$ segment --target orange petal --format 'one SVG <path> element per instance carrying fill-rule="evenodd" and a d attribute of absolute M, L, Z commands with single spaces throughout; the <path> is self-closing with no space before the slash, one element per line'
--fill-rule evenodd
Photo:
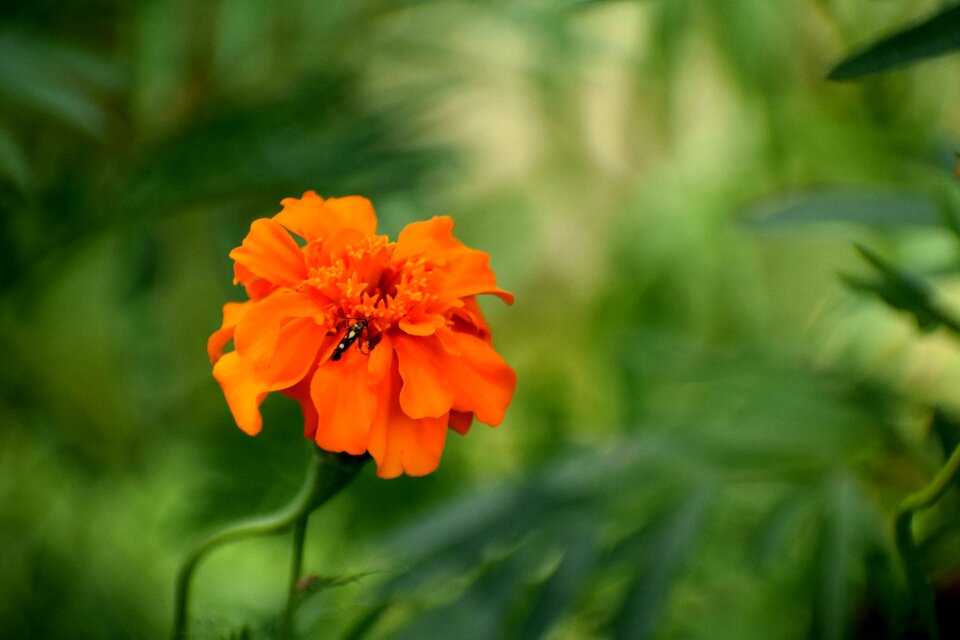
<path fill-rule="evenodd" d="M 434 334 L 438 329 L 446 325 L 446 318 L 438 314 L 411 314 L 399 321 L 398 326 L 404 332 L 411 335 L 420 336 L 426 336 Z"/>
<path fill-rule="evenodd" d="M 453 220 L 448 216 L 436 216 L 429 220 L 410 223 L 399 234 L 395 251 L 395 256 L 405 260 L 409 256 L 424 250 L 428 247 L 432 247 L 434 251 L 441 252 L 459 248 L 464 246 L 452 236 Z"/>
<path fill-rule="evenodd" d="M 396 391 L 401 383 L 398 371 L 394 368 L 384 385 L 384 399 L 379 405 L 370 433 L 368 450 L 377 463 L 377 475 L 384 478 L 396 477 L 404 473 L 413 476 L 428 475 L 437 468 L 443 451 L 447 429 L 447 417 L 412 419 L 400 407 Z"/>
<path fill-rule="evenodd" d="M 249 435 L 254 435 L 260 432 L 262 425 L 262 418 L 258 408 L 267 394 L 267 392 L 256 378 L 252 365 L 235 352 L 230 352 L 221 357 L 214 366 L 213 375 L 221 386 L 231 412 L 238 426 Z"/>
<path fill-rule="evenodd" d="M 257 300 L 267 296 L 278 287 L 276 285 L 257 276 L 246 267 L 239 263 L 234 262 L 234 284 L 243 284 L 247 294 L 251 300 Z"/>
<path fill-rule="evenodd" d="M 339 214 L 340 221 L 343 226 L 357 229 L 367 235 L 373 235 L 376 230 L 376 218 L 373 206 L 369 199 L 359 196 L 347 196 L 340 198 L 329 198 L 325 201 L 325 205 Z"/>
<path fill-rule="evenodd" d="M 251 225 L 251 229 L 241 246 L 231 251 L 230 257 L 254 275 L 275 284 L 294 287 L 308 276 L 303 254 L 294 240 L 281 225 L 270 219 L 257 219 Z"/>
<path fill-rule="evenodd" d="M 338 257 L 345 252 L 348 247 L 364 239 L 367 236 L 355 228 L 343 228 L 335 231 L 330 234 L 323 243 L 322 252 L 331 259 Z"/>
<path fill-rule="evenodd" d="M 509 304 L 513 304 L 513 294 L 497 287 L 495 274 L 489 266 L 489 255 L 481 251 L 471 249 L 452 236 L 453 222 L 450 217 L 440 216 L 427 221 L 411 223 L 401 231 L 393 256 L 395 261 L 402 261 L 411 256 L 422 253 L 429 260 L 441 266 L 434 272 L 435 284 L 439 290 L 435 293 L 447 298 L 456 298 L 487 293 L 496 295 Z"/>
<path fill-rule="evenodd" d="M 394 344 L 392 338 L 386 333 L 380 334 L 380 341 L 370 353 L 368 360 L 368 379 L 370 386 L 375 387 L 379 386 L 390 372 L 393 362 L 393 358 Z"/>
<path fill-rule="evenodd" d="M 301 199 L 293 198 L 282 199 L 283 210 L 274 216 L 274 220 L 309 242 L 323 239 L 342 228 L 355 228 L 366 235 L 372 235 L 376 228 L 376 219 L 372 205 L 368 199 L 357 196 L 324 200 L 313 191 L 307 191 Z"/>
<path fill-rule="evenodd" d="M 239 303 L 232 302 L 224 304 L 223 311 L 223 319 L 221 328 L 214 332 L 208 340 L 207 347 L 211 363 L 215 363 L 220 357 L 224 347 L 234 336 L 235 327 L 246 312 L 254 303 L 250 301 Z"/>
<path fill-rule="evenodd" d="M 441 295 L 452 298 L 459 298 L 481 294 L 492 294 L 499 297 L 508 304 L 512 304 L 514 300 L 513 294 L 497 287 L 495 275 L 489 265 L 490 256 L 484 252 L 467 249 L 457 252 L 456 256 L 448 260 L 440 272 L 443 276 L 439 279 L 438 286 L 441 290 Z"/>
<path fill-rule="evenodd" d="M 449 428 L 452 429 L 461 435 L 466 435 L 471 428 L 474 417 L 473 412 L 464 412 L 453 410 L 450 411 Z"/>
<path fill-rule="evenodd" d="M 277 342 L 284 320 L 293 317 L 316 317 L 319 310 L 308 295 L 286 290 L 278 290 L 262 300 L 255 302 L 238 322 L 234 338 L 236 351 L 245 357 L 262 364 L 270 360 L 277 346 Z"/>
<path fill-rule="evenodd" d="M 489 327 L 475 297 L 471 296 L 460 299 L 463 306 L 452 311 L 452 318 L 460 330 L 466 330 L 471 333 L 475 334 L 489 342 L 491 334 Z"/>
<path fill-rule="evenodd" d="M 316 443 L 325 450 L 360 455 L 367 450 L 370 427 L 378 404 L 378 397 L 368 383 L 367 356 L 355 350 L 348 350 L 340 361 L 327 361 L 318 367 L 311 384 L 311 396 L 319 414 L 319 421 L 315 436 Z"/>
<path fill-rule="evenodd" d="M 446 354 L 438 339 L 431 337 L 412 337 L 399 333 L 395 338 L 395 347 L 399 364 L 399 372 L 403 382 L 399 395 L 399 403 L 405 414 L 413 418 L 436 418 L 444 415 L 450 410 L 454 397 L 451 383 L 447 378 L 443 365 Z"/>
<path fill-rule="evenodd" d="M 307 191 L 302 198 L 284 198 L 281 202 L 283 209 L 273 217 L 275 221 L 309 242 L 325 237 L 330 229 L 329 216 L 324 215 L 323 199 L 313 191 Z"/>
<path fill-rule="evenodd" d="M 326 331 L 311 318 L 295 318 L 287 323 L 280 329 L 275 352 L 265 366 L 257 367 L 256 376 L 271 390 L 288 388 L 302 380 L 316 360 L 317 353 L 326 338 Z"/>
<path fill-rule="evenodd" d="M 304 417 L 304 436 L 308 439 L 313 440 L 318 426 L 318 414 L 310 393 L 310 387 L 312 376 L 308 375 L 301 379 L 301 381 L 289 388 L 282 390 L 284 394 L 296 400 L 299 404 Z"/>
<path fill-rule="evenodd" d="M 506 410 L 512 399 L 516 383 L 516 373 L 485 340 L 466 333 L 453 332 L 460 355 L 446 354 L 441 363 L 453 391 L 453 410 L 474 412 L 477 419 L 492 426 L 498 425 L 502 420 Z"/>

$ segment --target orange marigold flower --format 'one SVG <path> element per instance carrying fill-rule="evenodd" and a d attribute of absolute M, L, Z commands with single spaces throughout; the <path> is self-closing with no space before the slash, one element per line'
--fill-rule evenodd
<path fill-rule="evenodd" d="M 222 326 L 207 341 L 215 379 L 219 382 L 238 426 L 251 436 L 262 430 L 260 404 L 269 392 L 279 391 L 299 401 L 303 414 L 305 435 L 327 451 L 372 455 L 381 477 L 428 474 L 438 467 L 448 428 L 466 435 L 474 418 L 495 427 L 502 421 L 515 389 L 516 375 L 491 345 L 491 334 L 474 296 L 492 293 L 511 305 L 514 296 L 498 287 L 486 253 L 468 248 L 452 236 L 453 220 L 444 216 L 406 226 L 395 243 L 376 233 L 376 216 L 369 200 L 357 196 L 323 199 L 310 190 L 301 198 L 284 198 L 282 210 L 272 218 L 255 220 L 241 246 L 233 250 L 235 283 L 244 285 L 249 301 L 224 305 Z M 231 338 L 236 350 L 221 355 Z"/>

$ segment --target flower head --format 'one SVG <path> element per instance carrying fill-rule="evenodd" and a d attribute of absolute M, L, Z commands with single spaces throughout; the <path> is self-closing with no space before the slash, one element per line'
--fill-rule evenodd
<path fill-rule="evenodd" d="M 279 391 L 299 401 L 305 418 L 304 434 L 326 450 L 359 455 L 369 451 L 382 477 L 429 474 L 438 466 L 448 428 L 466 435 L 474 418 L 493 426 L 500 424 L 515 389 L 515 373 L 491 346 L 491 334 L 474 296 L 493 293 L 509 304 L 514 296 L 498 287 L 486 253 L 468 248 L 452 236 L 453 220 L 443 216 L 408 225 L 394 242 L 375 234 L 376 218 L 370 200 L 357 196 L 323 199 L 313 192 L 282 200 L 283 209 L 272 218 L 255 220 L 241 246 L 233 250 L 235 283 L 244 285 L 249 301 L 224 305 L 222 327 L 209 338 L 208 349 L 214 372 L 238 426 L 252 436 L 263 427 L 259 406 L 269 392 Z M 232 338 L 235 351 L 220 355 Z"/>

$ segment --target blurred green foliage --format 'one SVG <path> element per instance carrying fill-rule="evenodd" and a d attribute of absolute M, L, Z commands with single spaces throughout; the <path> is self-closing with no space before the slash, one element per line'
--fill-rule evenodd
<path fill-rule="evenodd" d="M 518 294 L 514 308 L 487 305 L 498 348 L 517 369 L 520 384 L 505 425 L 450 437 L 440 470 L 429 477 L 380 481 L 371 472 L 312 518 L 305 568 L 313 575 L 296 622 L 302 637 L 390 638 L 896 638 L 916 630 L 893 544 L 891 517 L 898 501 L 927 482 L 960 439 L 960 351 L 947 331 L 956 312 L 960 191 L 953 175 L 960 116 L 960 80 L 950 57 L 840 85 L 824 78 L 851 51 L 867 51 L 869 71 L 951 50 L 957 30 L 939 3 L 859 0 L 526 2 L 164 0 L 13 3 L 0 9 L 0 623 L 3 638 L 148 638 L 170 632 L 173 574 L 190 545 L 216 524 L 283 504 L 296 489 L 306 461 L 297 409 L 282 398 L 267 399 L 264 432 L 251 440 L 234 426 L 206 360 L 204 345 L 225 301 L 238 299 L 227 256 L 254 218 L 276 213 L 279 199 L 313 189 L 326 196 L 360 193 L 373 199 L 386 232 L 435 213 L 451 213 L 465 242 L 490 252 L 501 283 Z M 272 638 L 284 597 L 289 540 L 283 536 L 218 549 L 201 567 L 195 587 L 193 629 L 197 637 Z M 915 523 L 945 638 L 957 634 L 960 553 L 956 491 Z M 897 32 L 934 19 L 933 46 Z"/>

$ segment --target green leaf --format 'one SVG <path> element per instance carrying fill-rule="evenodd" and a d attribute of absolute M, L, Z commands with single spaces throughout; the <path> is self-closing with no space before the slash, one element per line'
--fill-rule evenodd
<path fill-rule="evenodd" d="M 853 566 L 859 561 L 856 535 L 857 531 L 860 499 L 853 479 L 847 476 L 838 476 L 829 482 L 825 489 L 825 519 L 817 555 L 816 584 L 813 591 L 816 624 L 819 629 L 818 638 L 837 639 L 844 637 L 849 622 L 853 604 L 851 596 L 851 578 Z"/>
<path fill-rule="evenodd" d="M 891 191 L 871 192 L 864 189 L 838 189 L 805 193 L 761 204 L 745 213 L 745 221 L 749 228 L 759 230 L 779 229 L 814 223 L 839 222 L 855 223 L 882 226 L 908 225 L 913 226 L 938 226 L 943 224 L 944 218 L 938 204 L 928 196 L 906 191 Z"/>
<path fill-rule="evenodd" d="M 960 6 L 952 6 L 923 22 L 876 42 L 862 51 L 848 57 L 835 66 L 827 77 L 831 80 L 844 80 L 901 67 L 920 60 L 944 54 L 960 47 Z"/>
<path fill-rule="evenodd" d="M 598 560 L 596 534 L 592 528 L 584 522 L 571 536 L 567 543 L 563 558 L 555 571 L 540 589 L 533 607 L 521 626 L 518 638 L 542 638 L 567 610 L 587 581 Z"/>
<path fill-rule="evenodd" d="M 96 93 L 110 90 L 117 86 L 112 67 L 108 63 L 82 51 L 49 43 L 39 38 L 25 36 L 11 32 L 0 32 L 0 101 L 27 111 L 41 113 L 74 127 L 94 137 L 102 135 L 107 130 L 108 116 Z"/>
<path fill-rule="evenodd" d="M 524 589 L 534 561 L 544 549 L 533 545 L 527 545 L 517 551 L 487 564 L 480 575 L 459 598 L 452 602 L 425 612 L 393 637 L 403 640 L 450 637 L 451 630 L 456 629 L 456 637 L 460 640 L 483 640 L 487 638 L 502 637 L 509 610 Z"/>
<path fill-rule="evenodd" d="M 26 191 L 31 179 L 28 163 L 20 147 L 6 129 L 0 128 L 0 178 L 6 177 L 22 192 Z"/>
<path fill-rule="evenodd" d="M 629 590 L 616 620 L 613 638 L 638 640 L 652 637 L 664 605 L 670 592 L 670 588 L 685 561 L 689 556 L 710 502 L 710 492 L 702 487 L 689 495 L 662 525 L 649 548 L 646 569 L 639 574 Z"/>
<path fill-rule="evenodd" d="M 920 330 L 926 332 L 934 331 L 942 325 L 954 331 L 960 330 L 960 325 L 948 313 L 937 306 L 934 290 L 924 279 L 905 271 L 886 261 L 867 247 L 857 244 L 856 249 L 879 271 L 879 278 L 871 281 L 850 276 L 841 276 L 851 288 L 872 292 L 877 295 L 892 307 L 912 314 Z"/>
<path fill-rule="evenodd" d="M 772 510 L 765 516 L 756 539 L 756 544 L 753 550 L 754 558 L 758 568 L 765 569 L 773 567 L 776 561 L 797 535 L 798 530 L 811 510 L 812 502 L 812 497 L 809 491 L 802 488 L 791 492 L 774 506 Z"/>

